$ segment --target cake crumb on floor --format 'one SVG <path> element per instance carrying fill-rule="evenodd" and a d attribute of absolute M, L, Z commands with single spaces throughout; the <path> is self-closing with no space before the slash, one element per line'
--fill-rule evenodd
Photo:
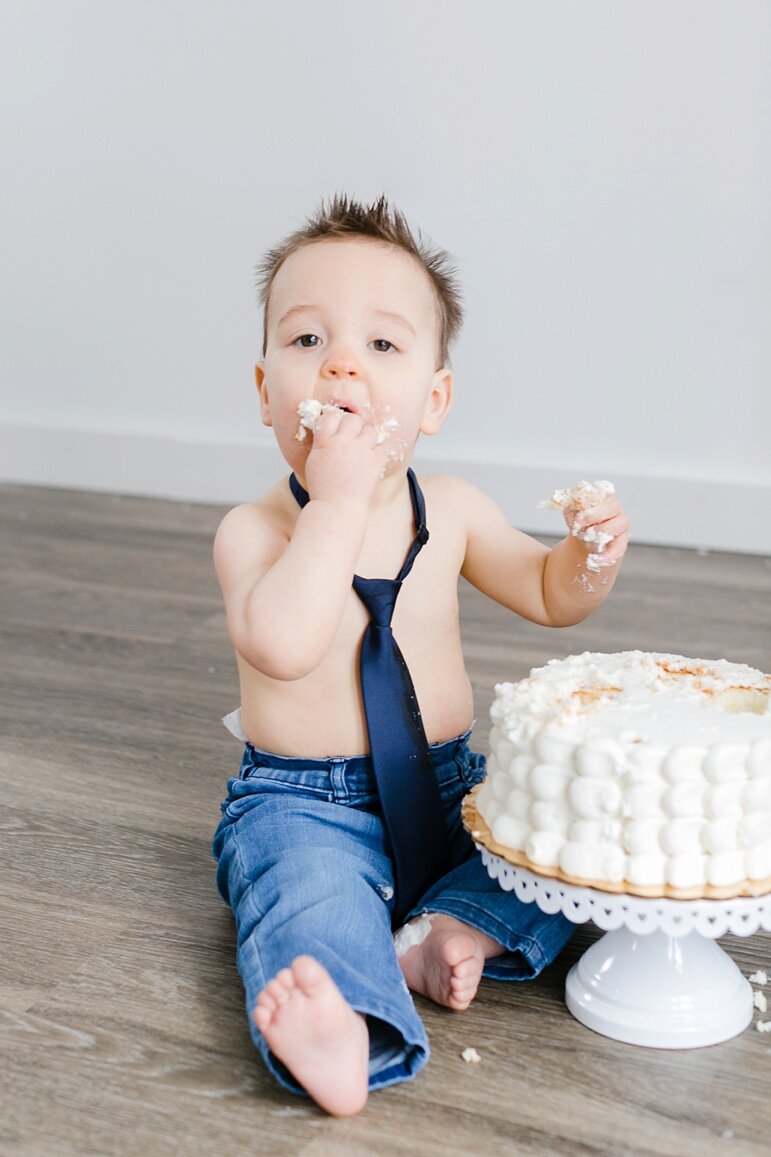
<path fill-rule="evenodd" d="M 467 1063 L 479 1063 L 481 1059 L 480 1055 L 475 1048 L 466 1048 L 461 1052 L 462 1059 Z"/>

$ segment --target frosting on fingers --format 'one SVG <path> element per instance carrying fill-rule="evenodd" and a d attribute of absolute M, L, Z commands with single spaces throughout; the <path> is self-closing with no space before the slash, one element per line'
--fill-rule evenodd
<path fill-rule="evenodd" d="M 615 493 L 615 488 L 613 483 L 606 480 L 599 480 L 592 482 L 584 480 L 571 488 L 554 490 L 549 498 L 540 502 L 539 507 L 545 509 L 561 509 L 584 510 L 597 505 L 611 494 Z"/>
<path fill-rule="evenodd" d="M 297 441 L 302 442 L 306 439 L 308 432 L 314 433 L 323 414 L 341 408 L 331 403 L 322 403 L 316 399 L 309 398 L 301 401 L 297 408 L 297 412 L 299 419 L 299 425 L 295 437 Z"/>
<path fill-rule="evenodd" d="M 616 491 L 614 484 L 606 480 L 597 480 L 593 482 L 583 480 L 573 487 L 555 490 L 550 497 L 539 503 L 539 508 L 569 511 L 573 516 L 597 506 Z M 616 561 L 603 558 L 604 552 L 615 536 L 599 529 L 596 525 L 580 526 L 573 517 L 570 521 L 570 533 L 590 548 L 585 564 L 585 571 L 575 580 L 588 594 L 594 590 L 588 574 L 599 574 L 602 569 L 616 565 Z"/>
<path fill-rule="evenodd" d="M 305 440 L 308 432 L 314 433 L 322 416 L 330 411 L 344 410 L 344 407 L 335 403 L 323 403 L 316 399 L 309 398 L 300 402 L 297 409 L 299 424 L 295 439 L 301 442 Z M 367 423 L 372 425 L 376 432 L 376 445 L 380 445 L 399 429 L 399 421 L 390 414 L 390 408 L 385 406 L 379 415 L 371 404 L 367 404 L 360 412 Z M 399 460 L 404 456 L 400 453 Z"/>

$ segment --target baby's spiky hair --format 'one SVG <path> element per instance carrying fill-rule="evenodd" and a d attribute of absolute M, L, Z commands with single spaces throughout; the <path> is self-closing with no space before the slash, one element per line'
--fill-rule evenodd
<path fill-rule="evenodd" d="M 307 244 L 326 238 L 371 238 L 401 248 L 421 264 L 431 280 L 439 312 L 439 330 L 438 369 L 449 364 L 449 348 L 457 338 L 463 319 L 462 299 L 458 275 L 446 250 L 428 246 L 419 231 L 416 239 L 402 213 L 382 196 L 369 207 L 342 193 L 336 193 L 326 207 L 323 200 L 316 213 L 307 219 L 305 224 L 267 252 L 256 268 L 259 300 L 264 312 L 263 329 L 263 358 L 267 349 L 268 311 L 272 286 L 278 270 L 289 256 Z"/>

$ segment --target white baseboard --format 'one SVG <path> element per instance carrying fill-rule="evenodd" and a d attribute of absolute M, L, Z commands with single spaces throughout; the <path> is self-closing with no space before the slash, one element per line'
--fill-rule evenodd
<path fill-rule="evenodd" d="M 149 434 L 0 423 L 0 478 L 7 483 L 97 491 L 231 505 L 256 498 L 286 473 L 286 465 L 269 437 L 228 441 L 181 438 Z M 614 473 L 610 475 L 632 522 L 634 542 L 671 546 L 767 554 L 771 553 L 771 486 L 761 483 Z M 584 475 L 567 465 L 559 470 L 499 461 L 466 460 L 424 451 L 415 457 L 415 468 L 430 473 L 450 473 L 462 476 L 485 491 L 500 505 L 513 525 L 531 533 L 562 534 L 563 524 L 560 515 L 538 509 L 538 502 L 556 488 L 574 484 Z"/>

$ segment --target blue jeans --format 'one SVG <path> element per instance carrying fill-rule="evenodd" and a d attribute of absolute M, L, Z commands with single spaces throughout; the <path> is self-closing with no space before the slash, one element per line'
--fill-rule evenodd
<path fill-rule="evenodd" d="M 228 794 L 211 848 L 217 862 L 217 887 L 233 910 L 237 927 L 237 964 L 245 986 L 248 1022 L 254 1043 L 280 1084 L 297 1093 L 304 1092 L 284 1065 L 270 1051 L 252 1016 L 259 991 L 298 955 L 309 954 L 322 963 L 350 1005 L 366 1017 L 370 1035 L 369 1088 L 373 1089 L 413 1078 L 429 1059 L 429 1042 L 396 958 L 391 927 L 394 883 L 370 757 L 310 760 L 271 755 L 246 744 L 239 777 L 228 780 Z M 485 776 L 484 757 L 468 748 L 469 733 L 431 748 L 452 845 L 452 868 L 425 893 L 405 920 L 424 912 L 449 914 L 498 941 L 507 951 L 487 961 L 482 975 L 504 980 L 530 980 L 556 957 L 576 927 L 561 915 L 547 916 L 533 903 L 525 904 L 490 878 L 459 816 L 462 797 Z"/>

